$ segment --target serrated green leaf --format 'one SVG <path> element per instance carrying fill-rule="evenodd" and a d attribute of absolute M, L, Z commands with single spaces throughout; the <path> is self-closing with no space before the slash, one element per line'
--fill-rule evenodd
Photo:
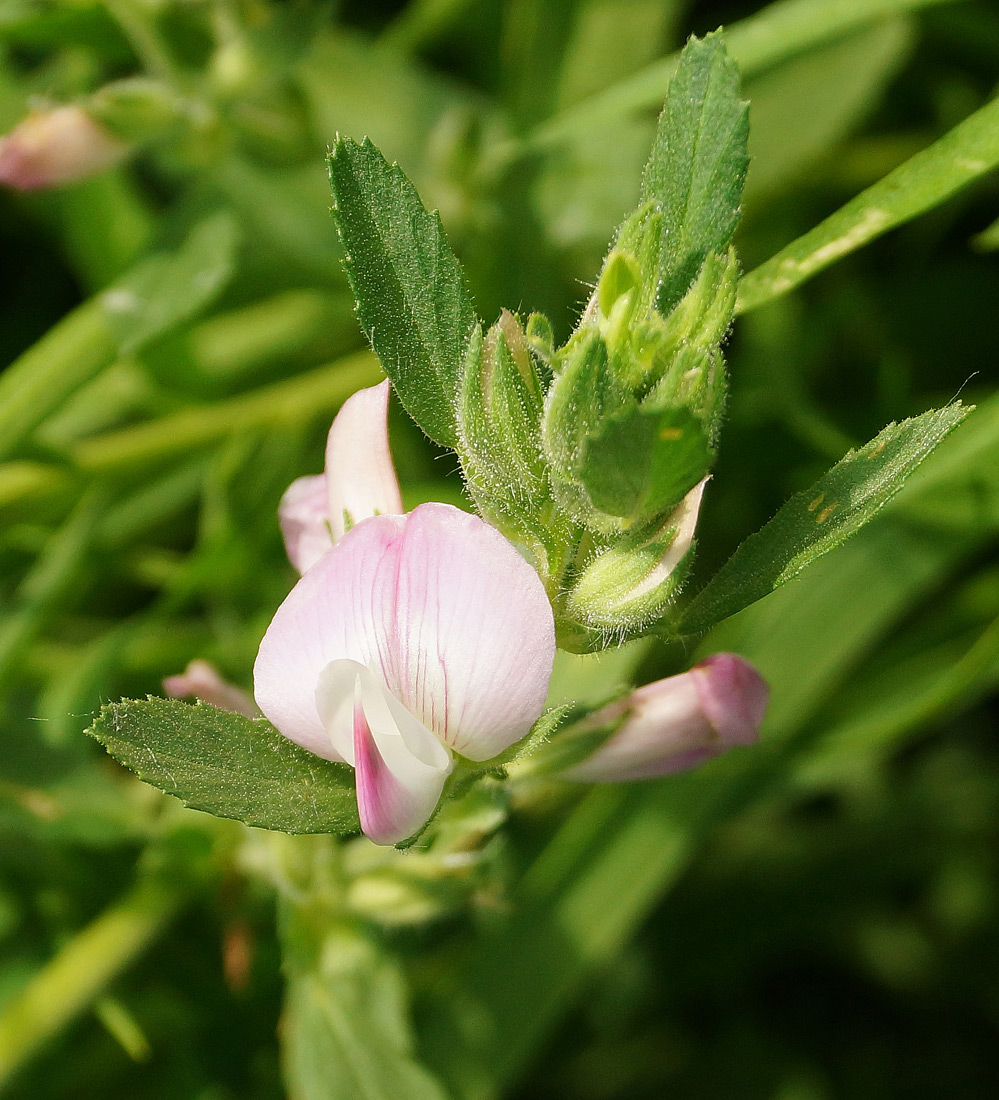
<path fill-rule="evenodd" d="M 151 785 L 182 800 L 187 806 L 258 827 L 293 833 L 356 833 L 359 829 L 352 772 L 347 766 L 326 761 L 288 741 L 263 719 L 254 720 L 206 705 L 149 697 L 145 700 L 128 700 L 104 706 L 89 732 L 113 757 Z"/>
<path fill-rule="evenodd" d="M 713 457 L 707 436 L 698 418 L 688 409 L 682 407 L 656 411 L 636 404 L 605 419 L 585 444 L 579 474 L 594 505 L 602 511 L 640 523 L 664 512 L 677 503 L 708 471 Z"/>
<path fill-rule="evenodd" d="M 659 122 L 656 137 L 643 177 L 642 202 L 655 201 L 665 214 L 660 257 L 659 309 L 665 314 L 685 295 L 709 253 L 726 251 L 738 223 L 743 186 L 748 162 L 748 106 L 740 97 L 739 72 L 717 33 L 700 40 L 692 38 L 682 52 Z"/>
<path fill-rule="evenodd" d="M 371 142 L 336 141 L 328 165 L 335 202 L 333 214 L 343 246 L 347 274 L 356 298 L 358 318 L 406 410 L 431 438 L 443 446 L 454 447 L 457 441 L 455 409 L 464 352 L 477 319 L 462 270 L 447 241 L 437 212 L 427 213 L 413 185 L 397 165 L 390 166 Z"/>
<path fill-rule="evenodd" d="M 757 601 L 799 574 L 807 565 L 851 536 L 896 494 L 911 473 L 971 410 L 957 403 L 887 427 L 865 447 L 849 453 L 809 489 L 792 497 L 760 531 L 746 539 L 686 610 L 679 627 L 681 633 L 699 633 Z"/>

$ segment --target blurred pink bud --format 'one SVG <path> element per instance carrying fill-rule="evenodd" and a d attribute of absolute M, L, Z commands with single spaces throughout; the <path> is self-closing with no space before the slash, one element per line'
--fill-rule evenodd
<path fill-rule="evenodd" d="M 168 697 L 180 699 L 193 697 L 218 708 L 253 718 L 259 717 L 259 711 L 248 693 L 225 681 L 211 664 L 202 660 L 192 660 L 182 674 L 168 677 L 163 682 L 163 689 Z"/>
<path fill-rule="evenodd" d="M 566 779 L 587 782 L 616 782 L 655 777 L 687 770 L 737 745 L 755 745 L 769 698 L 769 689 L 757 670 L 747 661 L 732 653 L 712 655 L 685 673 L 649 684 L 594 714 L 585 723 L 586 728 L 595 730 L 623 718 L 620 727 L 588 758 L 563 773 Z"/>
<path fill-rule="evenodd" d="M 96 174 L 111 166 L 125 155 L 128 149 L 82 109 L 75 106 L 63 106 L 52 109 L 32 112 L 8 134 L 0 140 L 0 182 L 22 191 L 41 189 L 67 184 Z"/>
<path fill-rule="evenodd" d="M 262 640 L 254 668 L 255 697 L 263 713 L 285 737 L 324 758 L 354 766 L 361 829 L 377 844 L 394 844 L 416 833 L 433 814 L 457 755 L 476 762 L 490 760 L 524 737 L 543 711 L 555 650 L 553 612 L 536 570 L 492 526 L 447 504 L 429 503 L 406 515 L 380 515 L 359 522 L 306 572 L 277 611 Z"/>
<path fill-rule="evenodd" d="M 376 515 L 402 513 L 401 497 L 389 447 L 387 428 L 387 413 L 390 385 L 387 379 L 379 385 L 358 391 L 346 401 L 334 420 L 328 436 L 324 474 L 298 478 L 286 491 L 279 507 L 279 519 L 289 559 L 302 574 L 337 542 L 352 525 Z"/>

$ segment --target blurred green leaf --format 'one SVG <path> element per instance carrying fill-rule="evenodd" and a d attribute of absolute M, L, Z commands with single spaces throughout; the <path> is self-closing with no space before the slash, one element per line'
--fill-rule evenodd
<path fill-rule="evenodd" d="M 678 629 L 683 633 L 698 633 L 732 615 L 786 583 L 817 558 L 843 543 L 878 512 L 901 488 L 908 476 L 971 411 L 957 403 L 887 427 L 863 449 L 850 452 L 808 490 L 791 498 L 765 527 L 745 540 L 684 612 Z"/>
<path fill-rule="evenodd" d="M 398 166 L 390 166 L 370 142 L 337 141 L 328 162 L 335 201 L 334 215 L 345 253 L 344 263 L 357 300 L 358 317 L 405 408 L 425 432 L 439 444 L 452 447 L 457 443 L 454 408 L 465 349 L 477 319 L 462 272 L 448 244 L 438 215 L 427 213 L 414 187 Z"/>
<path fill-rule="evenodd" d="M 914 39 L 912 24 L 903 18 L 891 18 L 832 43 L 791 58 L 746 82 L 745 93 L 750 103 L 750 129 L 749 148 L 751 164 L 746 183 L 746 203 L 791 190 L 812 164 L 831 155 L 840 142 L 880 103 L 886 84 L 895 76 L 911 50 Z"/>
<path fill-rule="evenodd" d="M 88 732 L 119 761 L 148 783 L 181 799 L 188 806 L 254 826 L 291 833 L 325 833 L 348 834 L 358 831 L 353 776 L 348 766 L 331 763 L 293 744 L 262 719 L 254 720 L 209 706 L 151 697 L 106 705 Z"/>
<path fill-rule="evenodd" d="M 988 252 L 999 250 L 999 219 L 997 219 L 979 233 L 972 239 L 972 243 L 977 251 Z"/>
<path fill-rule="evenodd" d="M 71 1021 L 93 1003 L 107 985 L 133 962 L 163 930 L 185 899 L 182 886 L 147 877 L 142 879 L 123 897 L 65 943 L 58 952 L 6 1006 L 0 1017 L 0 1087 L 5 1087 L 13 1074 Z"/>
<path fill-rule="evenodd" d="M 391 957 L 359 932 L 334 931 L 322 948 L 320 958 L 309 968 L 293 967 L 286 1000 L 284 1067 L 290 1100 L 447 1100 L 439 1084 L 414 1058 L 402 975 Z"/>
<path fill-rule="evenodd" d="M 477 98 L 466 85 L 445 80 L 438 72 L 408 55 L 339 28 L 335 33 L 320 34 L 297 69 L 312 115 L 314 128 L 325 144 L 330 144 L 337 138 L 370 139 L 389 161 L 401 163 L 410 177 L 422 186 L 440 182 L 434 157 L 440 153 L 440 143 L 462 114 L 479 112 L 486 102 Z"/>
<path fill-rule="evenodd" d="M 741 279 L 736 312 L 751 310 L 791 290 L 837 260 L 909 220 L 939 205 L 961 188 L 999 164 L 999 100 L 994 100 L 974 113 L 931 146 L 921 151 L 818 225 Z"/>
<path fill-rule="evenodd" d="M 103 304 L 111 325 L 119 340 L 119 350 L 124 354 L 132 354 L 170 329 L 196 316 L 220 293 L 232 275 L 239 241 L 236 220 L 227 212 L 220 212 L 195 226 L 179 250 L 172 254 L 153 255 L 104 294 Z"/>
<path fill-rule="evenodd" d="M 890 16 L 954 1 L 950 0 L 777 0 L 750 16 L 726 27 L 725 38 L 729 52 L 739 67 L 743 79 L 812 48 L 835 40 L 855 29 Z M 677 64 L 678 54 L 673 54 L 644 68 L 633 76 L 602 91 L 538 126 L 516 150 L 520 155 L 585 137 L 600 123 L 625 117 L 656 106 L 661 102 Z"/>
<path fill-rule="evenodd" d="M 145 259 L 108 290 L 74 310 L 4 371 L 0 384 L 0 459 L 16 452 L 27 436 L 54 410 L 113 361 L 117 353 L 133 352 L 197 315 L 215 299 L 232 275 L 238 239 L 235 222 L 228 213 L 219 213 L 196 226 L 177 252 L 158 254 Z"/>
<path fill-rule="evenodd" d="M 740 99 L 738 70 L 726 51 L 722 38 L 717 33 L 700 40 L 692 38 L 683 50 L 660 117 L 656 136 L 643 176 L 641 202 L 655 202 L 664 212 L 657 307 L 667 315 L 690 287 L 709 253 L 726 251 L 738 223 L 743 185 L 747 167 L 748 105 Z"/>

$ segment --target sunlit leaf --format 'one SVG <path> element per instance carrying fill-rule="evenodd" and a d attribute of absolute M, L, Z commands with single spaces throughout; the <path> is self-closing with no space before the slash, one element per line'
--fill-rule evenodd
<path fill-rule="evenodd" d="M 658 305 L 667 314 L 689 288 L 709 253 L 724 253 L 738 224 L 742 191 L 748 160 L 748 105 L 740 99 L 738 71 L 718 34 L 688 41 L 672 80 L 643 178 L 642 202 L 654 201 L 663 212 L 663 232 L 660 259 Z"/>

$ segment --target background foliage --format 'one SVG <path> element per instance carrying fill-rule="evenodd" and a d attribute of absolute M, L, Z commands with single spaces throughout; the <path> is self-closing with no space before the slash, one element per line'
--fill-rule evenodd
<path fill-rule="evenodd" d="M 781 1100 L 983 1097 L 997 1080 L 999 775 L 995 693 L 999 678 L 999 406 L 991 373 L 999 337 L 999 188 L 987 169 L 995 116 L 977 116 L 938 165 L 909 170 L 877 194 L 905 224 L 860 249 L 883 229 L 850 207 L 821 242 L 792 251 L 796 292 L 775 297 L 771 269 L 747 279 L 727 353 L 732 383 L 719 463 L 705 508 L 695 586 L 792 494 L 885 425 L 961 397 L 980 406 L 873 524 L 787 586 L 710 633 L 702 651 L 732 648 L 755 661 L 774 686 L 763 747 L 659 783 L 581 793 L 522 775 L 511 804 L 487 789 L 432 853 L 378 854 L 367 845 L 260 833 L 189 811 L 124 775 L 82 733 L 102 701 L 159 692 L 160 679 L 201 655 L 244 684 L 262 631 L 292 581 L 275 522 L 276 501 L 293 476 L 316 471 L 330 417 L 347 394 L 379 377 L 356 324 L 331 222 L 323 154 L 336 133 L 370 138 L 413 179 L 462 256 L 480 314 L 544 309 L 564 338 L 588 293 L 611 229 L 634 204 L 673 49 L 724 22 L 751 101 L 751 164 L 738 246 L 744 270 L 755 268 L 988 104 L 999 64 L 999 16 L 988 0 L 783 0 L 773 5 L 652 0 L 416 0 L 394 3 L 5 0 L 0 5 L 0 130 L 15 124 L 33 98 L 85 99 L 136 136 L 134 158 L 100 177 L 50 193 L 0 196 L 4 373 L 0 377 L 0 1073 L 12 1097 L 299 1098 L 730 1098 Z M 579 699 L 686 666 L 692 655 L 645 644 L 560 668 L 554 694 Z M 396 409 L 391 432 L 407 502 L 460 498 L 453 458 L 432 448 Z M 276 1037 L 287 977 L 283 1056 Z"/>

